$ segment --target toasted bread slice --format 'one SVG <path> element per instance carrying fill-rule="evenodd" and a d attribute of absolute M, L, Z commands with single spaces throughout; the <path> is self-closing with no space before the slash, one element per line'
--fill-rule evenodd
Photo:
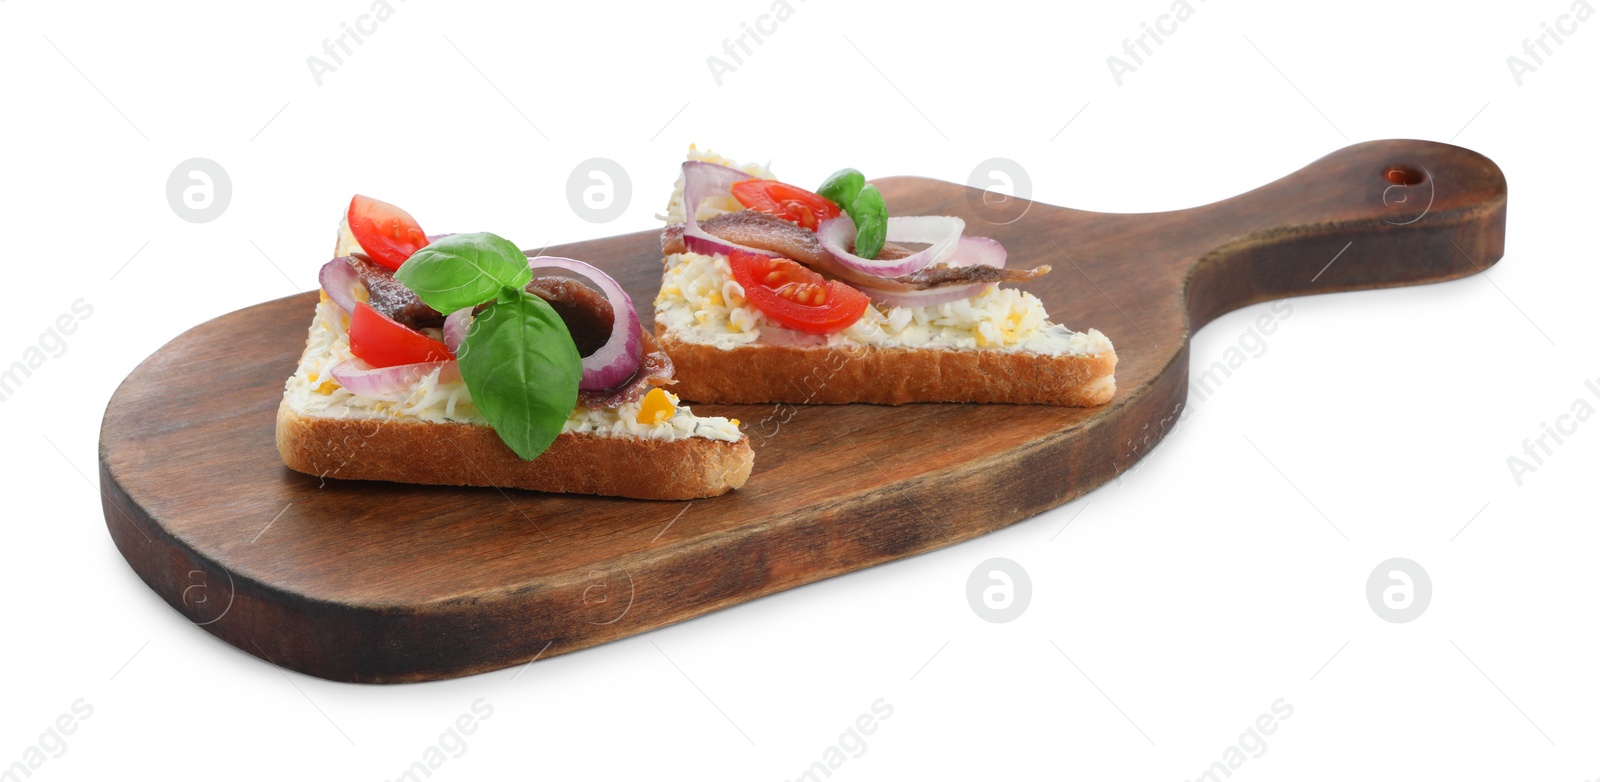
<path fill-rule="evenodd" d="M 1116 354 L 1110 350 L 1088 355 L 1040 355 L 1014 351 L 870 346 L 848 343 L 837 346 L 774 345 L 759 343 L 728 348 L 681 340 L 680 335 L 657 325 L 658 338 L 673 359 L 681 381 L 675 389 L 682 398 L 732 404 L 778 402 L 815 404 L 945 402 L 1007 403 L 1086 407 L 1107 403 L 1114 393 Z"/>
<path fill-rule="evenodd" d="M 671 415 L 653 424 L 639 424 L 639 401 L 613 409 L 578 408 L 550 447 L 537 458 L 525 462 L 506 446 L 473 407 L 463 382 L 439 382 L 438 372 L 419 380 L 404 398 L 380 400 L 355 396 L 332 380 L 327 371 L 350 355 L 343 313 L 328 301 L 319 304 L 297 372 L 288 380 L 277 418 L 276 441 L 285 464 L 294 470 L 323 477 L 451 485 L 489 486 L 677 501 L 718 495 L 744 485 L 753 466 L 753 450 L 735 420 L 696 416 L 687 407 L 677 406 Z"/>
<path fill-rule="evenodd" d="M 871 303 L 860 320 L 840 332 L 821 337 L 784 328 L 746 300 L 725 255 L 702 255 L 666 238 L 662 286 L 655 302 L 655 334 L 675 364 L 679 383 L 674 389 L 686 400 L 713 403 L 836 403 L 991 402 L 1085 407 L 1108 403 L 1115 393 L 1116 354 L 1110 340 L 1097 330 L 1078 333 L 1051 322 L 1040 299 L 1021 290 L 991 284 L 969 298 L 934 305 L 897 307 Z M 767 167 L 738 163 L 691 146 L 688 159 L 737 168 L 758 179 L 775 178 Z M 707 197 L 695 211 L 700 221 L 743 207 L 730 196 Z M 684 182 L 681 176 L 663 217 L 669 225 L 685 222 Z"/>
<path fill-rule="evenodd" d="M 666 256 L 662 287 L 656 301 L 655 334 L 673 361 L 679 381 L 674 390 L 686 400 L 711 403 L 839 403 L 986 402 L 1086 407 L 1104 404 L 1114 396 L 1117 356 L 1109 340 L 1095 329 L 1083 334 L 1049 322 L 1041 301 L 1019 290 L 993 286 L 971 299 L 923 307 L 887 307 L 869 305 L 861 321 L 839 333 L 822 337 L 781 328 L 743 298 L 725 256 L 686 252 Z"/>

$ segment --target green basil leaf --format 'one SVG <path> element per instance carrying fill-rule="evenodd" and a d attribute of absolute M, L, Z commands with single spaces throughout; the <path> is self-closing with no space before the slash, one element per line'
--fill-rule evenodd
<path fill-rule="evenodd" d="M 459 368 L 475 404 L 503 442 L 522 458 L 530 461 L 548 449 L 575 408 L 582 371 L 581 358 L 565 324 L 548 303 L 517 286 L 501 288 L 494 301 L 477 315 L 458 352 Z"/>
<path fill-rule="evenodd" d="M 855 201 L 865 184 L 864 175 L 856 169 L 846 168 L 831 175 L 815 193 L 828 199 L 847 212 Z"/>
<path fill-rule="evenodd" d="M 463 308 L 472 307 L 495 298 L 501 289 L 507 287 L 522 289 L 532 277 L 527 258 L 511 241 L 490 233 L 471 233 L 447 236 L 416 251 L 395 273 L 395 277 L 430 307 L 446 315 Z"/>
<path fill-rule="evenodd" d="M 885 202 L 879 190 L 873 185 L 868 184 L 863 187 L 848 211 L 855 223 L 857 232 L 854 254 L 865 259 L 875 259 L 885 243 L 888 214 Z"/>

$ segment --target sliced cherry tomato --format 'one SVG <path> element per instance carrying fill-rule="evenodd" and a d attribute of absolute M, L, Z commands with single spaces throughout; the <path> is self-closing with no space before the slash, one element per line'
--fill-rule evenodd
<path fill-rule="evenodd" d="M 430 338 L 383 315 L 364 302 L 358 304 L 351 318 L 349 329 L 351 353 L 374 367 L 387 367 L 416 363 L 452 360 L 454 357 L 443 343 Z"/>
<path fill-rule="evenodd" d="M 840 216 L 841 209 L 831 201 L 812 192 L 774 180 L 745 180 L 732 185 L 730 189 L 735 198 L 746 208 L 779 217 L 814 231 L 821 222 Z"/>
<path fill-rule="evenodd" d="M 830 334 L 843 330 L 861 318 L 868 304 L 868 297 L 854 288 L 835 280 L 827 280 L 817 273 L 791 260 L 735 250 L 729 258 L 734 278 L 744 290 L 746 299 L 784 327 L 815 334 Z"/>
<path fill-rule="evenodd" d="M 347 214 L 347 223 L 353 235 L 362 248 L 373 261 L 391 270 L 397 270 L 415 251 L 429 244 L 425 234 L 416 220 L 399 207 L 361 195 L 352 198 Z"/>

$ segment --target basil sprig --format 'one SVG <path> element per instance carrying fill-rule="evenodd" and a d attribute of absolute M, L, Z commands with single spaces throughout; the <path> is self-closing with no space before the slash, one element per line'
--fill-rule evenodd
<path fill-rule="evenodd" d="M 494 299 L 502 287 L 522 289 L 531 279 L 532 274 L 525 255 L 510 241 L 490 233 L 451 234 L 418 250 L 395 272 L 396 279 L 414 292 L 430 307 L 445 314 Z"/>
<path fill-rule="evenodd" d="M 476 316 L 458 350 L 458 367 L 476 406 L 504 443 L 521 458 L 530 461 L 545 451 L 561 431 L 575 407 L 582 373 L 581 357 L 565 323 L 546 301 L 524 290 L 532 275 L 526 256 L 511 242 L 490 233 L 447 236 L 414 253 L 396 272 L 396 278 L 414 291 L 423 302 L 444 315 L 489 302 Z"/>
<path fill-rule="evenodd" d="M 547 449 L 575 408 L 582 371 L 581 357 L 564 323 L 547 302 L 518 288 L 503 287 L 494 301 L 476 317 L 458 353 L 459 368 L 476 405 L 505 443 L 523 459 L 533 459 Z"/>
<path fill-rule="evenodd" d="M 854 222 L 857 231 L 854 254 L 865 259 L 875 259 L 885 243 L 888 214 L 885 202 L 880 191 L 873 185 L 867 184 L 862 173 L 852 168 L 841 170 L 830 176 L 816 192 L 839 206 Z"/>
<path fill-rule="evenodd" d="M 842 209 L 847 211 L 865 185 L 864 175 L 856 169 L 848 168 L 839 171 L 830 176 L 817 190 L 817 194 L 832 201 Z"/>

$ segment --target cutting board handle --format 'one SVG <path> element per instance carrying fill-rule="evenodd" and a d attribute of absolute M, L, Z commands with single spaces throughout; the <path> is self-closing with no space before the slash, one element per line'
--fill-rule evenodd
<path fill-rule="evenodd" d="M 1167 257 L 1172 279 L 1180 281 L 1193 331 L 1225 312 L 1251 304 L 1291 296 L 1419 284 L 1458 278 L 1483 271 L 1503 255 L 1507 188 L 1503 173 L 1492 161 L 1476 152 L 1447 144 L 1416 140 L 1383 140 L 1357 144 L 1338 150 L 1275 182 L 1227 200 L 1173 214 L 1191 234 L 1190 251 Z"/>

